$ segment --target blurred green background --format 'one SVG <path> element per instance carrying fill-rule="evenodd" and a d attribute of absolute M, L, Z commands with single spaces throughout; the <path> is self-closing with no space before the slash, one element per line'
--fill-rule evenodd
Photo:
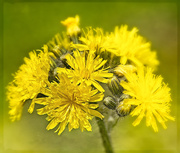
<path fill-rule="evenodd" d="M 152 49 L 157 51 L 158 58 L 160 62 L 157 73 L 163 75 L 165 83 L 168 83 L 172 94 L 172 101 L 171 114 L 177 118 L 177 67 L 177 3 L 153 3 L 107 2 L 26 2 L 8 3 L 4 3 L 3 22 L 4 29 L 3 32 L 3 67 L 4 89 L 13 78 L 11 74 L 16 72 L 18 68 L 23 62 L 23 58 L 28 56 L 29 51 L 39 49 L 53 37 L 57 32 L 65 31 L 65 27 L 60 24 L 60 21 L 65 19 L 70 16 L 75 16 L 77 13 L 80 17 L 80 27 L 85 28 L 86 26 L 101 27 L 106 31 L 113 31 L 115 26 L 125 24 L 131 29 L 135 26 L 139 29 L 139 34 L 143 36 L 152 43 Z M 3 135 L 3 147 L 2 151 L 6 153 L 37 153 L 41 152 L 50 153 L 54 152 L 67 153 L 73 152 L 74 153 L 104 153 L 100 135 L 95 121 L 92 121 L 94 131 L 81 133 L 79 129 L 71 132 L 66 131 L 60 136 L 54 134 L 54 130 L 47 131 L 46 127 L 48 123 L 45 119 L 45 116 L 38 116 L 35 112 L 31 115 L 26 112 L 28 107 L 26 104 L 21 120 L 13 123 L 10 122 L 8 114 L 8 104 L 4 95 L 3 108 L 4 115 L 3 130 L 2 137 Z M 168 130 L 164 130 L 159 124 L 159 132 L 155 133 L 151 128 L 146 128 L 144 120 L 138 127 L 133 127 L 132 122 L 136 119 L 131 117 L 126 117 L 119 120 L 112 132 L 112 142 L 116 153 L 125 152 L 135 152 L 139 153 L 144 152 L 166 152 L 177 153 L 177 120 L 174 122 L 171 121 L 167 122 Z"/>

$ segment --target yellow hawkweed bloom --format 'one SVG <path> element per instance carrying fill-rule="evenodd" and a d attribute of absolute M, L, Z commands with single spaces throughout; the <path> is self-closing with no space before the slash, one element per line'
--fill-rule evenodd
<path fill-rule="evenodd" d="M 84 51 L 82 54 L 78 51 L 74 51 L 74 57 L 70 55 L 71 54 L 66 55 L 67 62 L 70 67 L 71 65 L 71 69 L 61 68 L 57 68 L 57 72 L 60 73 L 65 73 L 69 76 L 68 77 L 75 81 L 81 82 L 85 82 L 88 85 L 94 85 L 100 92 L 104 92 L 104 90 L 101 86 L 97 81 L 104 83 L 107 83 L 108 81 L 109 80 L 105 78 L 109 78 L 113 76 L 113 74 L 112 73 L 108 73 L 108 70 L 106 70 L 103 68 L 102 68 L 106 62 L 106 60 L 104 60 L 98 56 L 96 58 L 93 52 L 89 52 L 86 59 L 86 54 Z"/>
<path fill-rule="evenodd" d="M 159 64 L 159 62 L 156 58 L 156 52 L 152 52 L 150 49 L 150 43 L 145 41 L 144 38 L 137 34 L 137 28 L 134 28 L 130 31 L 127 30 L 127 25 L 123 26 L 120 27 L 122 28 L 116 27 L 114 33 L 111 33 L 111 39 L 109 39 L 109 44 L 111 44 L 112 50 L 108 50 L 110 51 L 117 56 L 120 56 L 120 63 L 124 65 L 129 61 L 133 64 L 137 66 L 147 65 L 148 66 L 154 68 Z"/>
<path fill-rule="evenodd" d="M 95 51 L 94 50 L 98 52 L 98 54 L 100 50 L 101 52 L 107 50 L 109 50 L 110 46 L 106 43 L 107 38 L 108 37 L 104 36 L 103 29 L 99 28 L 93 29 L 92 27 L 88 27 L 90 28 L 87 28 L 87 32 L 84 31 L 84 36 L 80 37 L 80 39 L 79 40 L 83 43 L 81 44 L 73 44 L 72 46 L 79 49 L 81 51 L 87 50 L 91 51 L 91 50 Z"/>
<path fill-rule="evenodd" d="M 118 65 L 114 70 L 115 73 L 119 76 L 125 76 L 123 75 L 129 72 L 136 72 L 137 70 L 137 68 L 135 66 L 131 65 Z"/>
<path fill-rule="evenodd" d="M 60 22 L 62 23 L 62 24 L 67 27 L 67 34 L 71 35 L 75 35 L 79 33 L 80 31 L 80 29 L 78 25 L 79 25 L 79 17 L 77 14 L 74 19 L 74 17 L 69 17 L 65 20 Z"/>
<path fill-rule="evenodd" d="M 53 54 L 50 55 L 54 57 L 54 58 L 58 57 L 67 52 L 68 51 L 70 51 L 70 41 L 66 34 L 64 32 L 62 37 L 59 33 L 57 34 L 56 34 L 54 38 L 47 43 L 48 47 L 49 47 L 49 51 L 53 53 Z M 55 54 L 55 57 L 54 56 Z"/>
<path fill-rule="evenodd" d="M 17 86 L 14 82 L 13 82 L 9 83 L 9 84 L 7 88 L 8 90 L 7 95 L 7 99 L 9 102 L 9 106 L 10 110 L 9 113 L 11 121 L 20 120 L 23 108 L 24 100 L 25 102 L 26 98 L 25 96 L 27 96 L 23 94 L 25 93 L 22 93 L 22 89 Z M 25 97 L 24 99 L 23 96 Z"/>
<path fill-rule="evenodd" d="M 124 94 L 127 94 L 131 96 L 131 98 L 125 99 L 124 100 L 124 104 L 128 105 L 132 105 L 136 108 L 129 114 L 133 116 L 138 116 L 136 120 L 133 123 L 134 126 L 138 125 L 141 121 L 143 117 L 146 117 L 146 125 L 148 126 L 152 126 L 152 127 L 156 133 L 158 130 L 156 119 L 165 129 L 166 127 L 165 123 L 168 119 L 173 120 L 174 120 L 174 118 L 170 116 L 170 103 L 171 99 L 170 92 L 170 88 L 164 83 L 162 81 L 163 78 L 160 76 L 156 76 L 152 73 L 152 69 L 148 68 L 146 69 L 146 73 L 144 69 L 140 69 L 137 71 L 137 75 L 136 73 L 129 72 L 131 73 L 126 73 L 125 76 L 127 78 L 128 82 L 122 81 L 121 85 L 122 85 L 125 90 L 124 89 Z"/>
<path fill-rule="evenodd" d="M 82 83 L 79 85 L 75 82 L 72 83 L 70 79 L 64 74 L 60 74 L 58 75 L 59 79 L 60 83 L 54 82 L 49 84 L 47 89 L 44 90 L 43 94 L 48 96 L 49 97 L 38 98 L 36 99 L 36 103 L 41 104 L 46 106 L 38 110 L 38 114 L 41 115 L 46 114 L 48 115 L 47 120 L 52 122 L 50 122 L 47 127 L 47 130 L 55 128 L 59 123 L 58 130 L 57 128 L 56 132 L 59 131 L 58 134 L 59 135 L 63 132 L 66 126 L 68 125 L 69 130 L 80 128 L 82 132 L 85 128 L 88 131 L 92 131 L 91 126 L 89 122 L 94 116 L 98 117 L 102 119 L 104 117 L 99 112 L 95 110 L 98 106 L 99 105 L 94 103 L 102 100 L 104 95 L 101 93 L 97 94 L 98 90 L 91 90 L 91 86 L 87 86 L 86 84 Z"/>
<path fill-rule="evenodd" d="M 14 80 L 8 85 L 7 90 L 8 88 L 7 94 L 7 98 L 9 102 L 9 106 L 11 110 L 9 112 L 11 120 L 13 121 L 17 119 L 18 120 L 20 119 L 23 106 L 24 102 L 29 99 L 33 99 L 37 97 L 37 96 L 41 91 L 41 89 L 45 87 L 48 81 L 48 75 L 50 68 L 50 61 L 48 53 L 48 49 L 46 45 L 44 47 L 44 53 L 42 50 L 37 56 L 36 52 L 30 52 L 29 54 L 30 58 L 24 58 L 25 64 L 21 65 L 19 69 L 14 76 Z M 28 111 L 32 114 L 34 107 L 34 101 L 32 100 L 31 104 Z"/>

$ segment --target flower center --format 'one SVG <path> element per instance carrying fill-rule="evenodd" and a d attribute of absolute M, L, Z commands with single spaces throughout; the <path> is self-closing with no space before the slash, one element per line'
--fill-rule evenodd
<path fill-rule="evenodd" d="M 87 79 L 87 81 L 90 77 L 90 73 L 91 74 L 89 70 L 85 68 L 83 70 L 82 68 L 81 75 L 83 79 Z"/>

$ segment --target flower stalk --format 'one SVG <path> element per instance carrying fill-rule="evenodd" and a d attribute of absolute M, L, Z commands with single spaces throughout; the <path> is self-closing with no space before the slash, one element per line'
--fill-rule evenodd
<path fill-rule="evenodd" d="M 104 120 L 101 119 L 96 117 L 96 120 L 99 128 L 99 132 L 100 132 L 103 143 L 104 149 L 105 147 L 105 152 L 108 153 L 114 153 L 110 137 L 110 133 L 108 133 L 108 132 L 105 125 Z"/>

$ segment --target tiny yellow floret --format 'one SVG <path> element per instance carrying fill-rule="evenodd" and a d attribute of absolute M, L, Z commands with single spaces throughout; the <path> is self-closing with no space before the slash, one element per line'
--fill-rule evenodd
<path fill-rule="evenodd" d="M 77 35 L 80 31 L 79 24 L 79 20 L 80 20 L 78 15 L 74 16 L 76 17 L 69 17 L 65 20 L 60 22 L 63 24 L 63 25 L 67 27 L 67 34 L 72 35 Z"/>

